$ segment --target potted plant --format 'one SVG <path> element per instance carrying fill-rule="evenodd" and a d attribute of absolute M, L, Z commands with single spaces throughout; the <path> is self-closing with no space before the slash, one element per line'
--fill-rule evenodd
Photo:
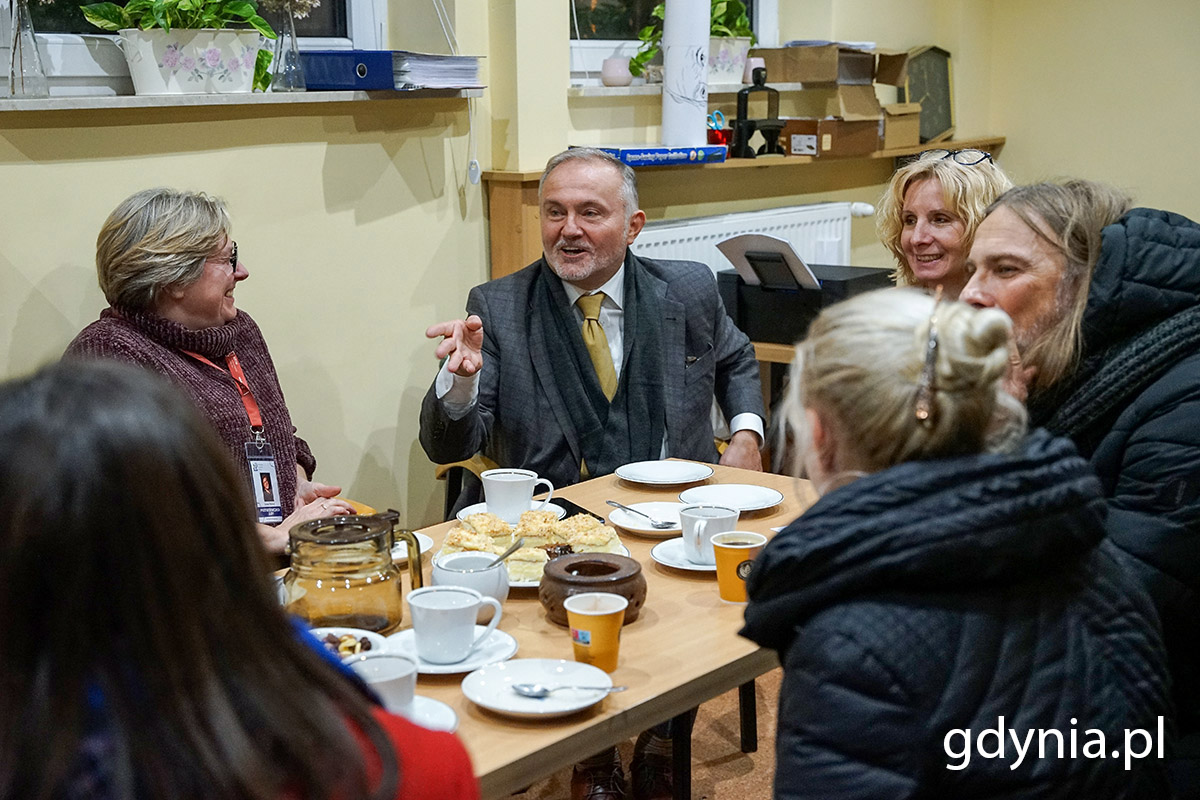
<path fill-rule="evenodd" d="M 709 82 L 741 82 L 748 50 L 755 40 L 744 3 L 740 0 L 711 0 L 710 27 Z M 651 10 L 653 21 L 639 32 L 640 47 L 638 51 L 629 61 L 630 72 L 635 76 L 641 76 L 645 71 L 646 65 L 660 53 L 665 15 L 665 3 L 660 3 Z"/>
<path fill-rule="evenodd" d="M 190 92 L 228 93 L 249 92 L 254 88 L 265 90 L 270 82 L 268 71 L 272 56 L 269 50 L 258 48 L 262 36 L 276 39 L 276 33 L 259 14 L 253 0 L 130 0 L 124 6 L 103 2 L 81 6 L 87 21 L 105 31 L 118 32 L 137 94 L 170 94 Z M 245 24 L 247 28 L 232 28 L 228 26 Z"/>

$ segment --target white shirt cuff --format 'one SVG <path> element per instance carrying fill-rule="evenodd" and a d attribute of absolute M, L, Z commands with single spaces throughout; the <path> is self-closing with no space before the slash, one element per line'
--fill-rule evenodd
<path fill-rule="evenodd" d="M 475 404 L 478 394 L 478 373 L 465 378 L 450 372 L 444 362 L 435 380 L 435 395 L 443 404 L 447 414 L 451 419 L 458 420 L 465 416 Z"/>
<path fill-rule="evenodd" d="M 756 414 L 749 412 L 737 414 L 730 422 L 731 435 L 741 430 L 750 430 L 758 435 L 760 442 L 760 447 L 765 443 L 764 424 L 763 419 Z"/>

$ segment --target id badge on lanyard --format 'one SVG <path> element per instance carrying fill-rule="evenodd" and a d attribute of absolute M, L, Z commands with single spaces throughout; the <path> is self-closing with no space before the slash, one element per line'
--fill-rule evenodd
<path fill-rule="evenodd" d="M 235 383 L 245 408 L 254 438 L 244 445 L 257 512 L 258 523 L 275 524 L 283 521 L 282 502 L 275 460 L 272 448 L 265 438 L 261 414 L 236 354 L 231 351 L 226 357 L 228 373 Z M 187 355 L 220 371 L 220 367 L 201 354 L 184 350 Z"/>
<path fill-rule="evenodd" d="M 244 448 L 249 467 L 257 512 L 258 522 L 266 524 L 277 524 L 283 520 L 279 484 L 274 456 L 270 444 L 264 440 L 260 442 L 254 441 L 245 443 Z"/>

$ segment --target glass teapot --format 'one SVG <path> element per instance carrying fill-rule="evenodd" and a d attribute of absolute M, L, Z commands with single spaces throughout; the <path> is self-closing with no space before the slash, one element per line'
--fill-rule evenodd
<path fill-rule="evenodd" d="M 338 516 L 318 519 L 296 525 L 289 532 L 291 566 L 283 580 L 286 610 L 306 620 L 312 627 L 355 627 L 386 634 L 394 632 L 402 621 L 403 593 L 400 570 L 392 560 L 391 549 L 396 538 L 406 542 L 411 589 L 423 586 L 419 545 L 413 532 L 395 528 L 399 520 L 398 512 L 390 510 L 373 516 Z"/>

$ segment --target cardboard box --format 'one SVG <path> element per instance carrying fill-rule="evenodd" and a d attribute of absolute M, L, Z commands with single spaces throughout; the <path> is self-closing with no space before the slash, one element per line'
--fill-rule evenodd
<path fill-rule="evenodd" d="M 891 103 L 883 107 L 884 116 L 883 139 L 882 148 L 886 150 L 900 148 L 916 146 L 920 144 L 920 123 L 921 103 Z"/>
<path fill-rule="evenodd" d="M 908 52 L 885 50 L 865 50 L 829 44 L 770 48 L 752 48 L 750 56 L 763 58 L 769 83 L 834 83 L 845 86 L 868 86 L 874 82 L 898 86 L 903 85 L 907 77 Z"/>
<path fill-rule="evenodd" d="M 788 155 L 806 155 L 820 157 L 830 157 L 867 155 L 879 149 L 880 141 L 880 120 L 856 120 L 795 118 L 786 120 L 781 136 L 781 143 Z"/>
<path fill-rule="evenodd" d="M 883 118 L 883 110 L 879 103 L 872 85 L 839 85 L 826 100 L 825 116 L 838 118 L 848 121 L 862 121 L 869 120 L 878 121 Z"/>

